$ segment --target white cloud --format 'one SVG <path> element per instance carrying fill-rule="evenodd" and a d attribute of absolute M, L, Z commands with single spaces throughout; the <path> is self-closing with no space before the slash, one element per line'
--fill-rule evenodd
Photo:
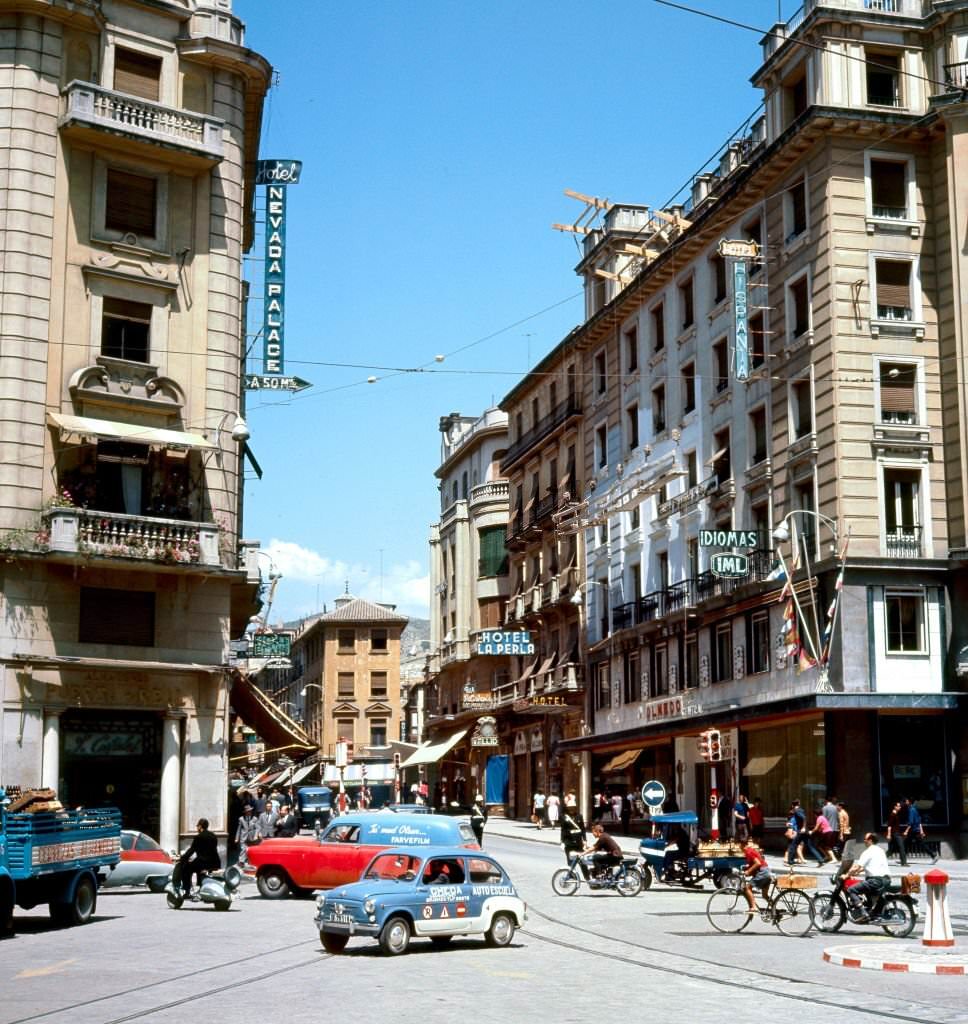
<path fill-rule="evenodd" d="M 324 604 L 331 608 L 333 600 L 348 588 L 351 595 L 371 601 L 394 604 L 401 613 L 423 618 L 429 615 L 429 575 L 421 564 L 415 560 L 383 566 L 382 573 L 379 565 L 351 564 L 342 560 L 330 558 L 314 550 L 295 543 L 274 538 L 262 549 L 272 561 L 275 570 L 281 574 L 271 613 L 271 621 L 290 620 L 315 613 Z"/>

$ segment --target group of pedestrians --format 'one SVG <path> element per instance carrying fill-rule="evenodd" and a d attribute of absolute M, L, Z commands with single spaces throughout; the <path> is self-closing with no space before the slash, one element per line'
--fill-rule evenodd
<path fill-rule="evenodd" d="M 298 831 L 298 823 L 290 804 L 284 795 L 278 792 L 269 794 L 261 786 L 254 796 L 243 790 L 238 794 L 243 803 L 242 814 L 238 821 L 233 839 L 239 848 L 239 863 L 244 865 L 248 863 L 247 851 L 250 846 L 259 844 L 263 839 L 295 836 Z"/>
<path fill-rule="evenodd" d="M 908 797 L 895 802 L 888 817 L 886 836 L 888 841 L 887 856 L 897 855 L 901 866 L 907 866 L 907 855 L 913 845 L 921 842 L 926 837 L 920 813 L 916 805 Z"/>
<path fill-rule="evenodd" d="M 532 821 L 539 830 L 545 827 L 558 828 L 562 815 L 570 811 L 577 812 L 577 797 L 574 791 L 569 791 L 562 798 L 554 791 L 546 795 L 540 787 L 534 794 L 532 800 Z"/>
<path fill-rule="evenodd" d="M 822 805 L 817 808 L 813 822 L 809 822 L 805 811 L 797 798 L 791 802 L 787 815 L 785 835 L 788 844 L 783 863 L 790 866 L 798 863 L 805 863 L 807 858 L 813 859 L 819 866 L 838 861 L 851 832 L 849 815 L 845 804 L 834 796 L 828 795 Z"/>

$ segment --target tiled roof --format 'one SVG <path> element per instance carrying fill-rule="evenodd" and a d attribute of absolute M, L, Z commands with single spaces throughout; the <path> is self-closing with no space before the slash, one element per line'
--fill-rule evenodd
<path fill-rule="evenodd" d="M 340 622 L 368 622 L 391 623 L 405 625 L 409 622 L 408 618 L 399 614 L 387 607 L 376 604 L 360 598 L 356 598 L 342 605 L 331 612 L 320 616 L 318 620 L 325 623 Z"/>

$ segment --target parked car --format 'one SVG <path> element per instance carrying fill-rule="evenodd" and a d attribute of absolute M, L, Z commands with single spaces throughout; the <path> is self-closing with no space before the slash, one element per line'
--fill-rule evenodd
<path fill-rule="evenodd" d="M 121 850 L 119 863 L 102 868 L 99 876 L 101 886 L 107 888 L 145 885 L 149 877 L 158 876 L 167 879 L 173 870 L 173 859 L 154 839 L 142 832 L 131 830 L 121 830 Z"/>
<path fill-rule="evenodd" d="M 395 956 L 407 951 L 412 937 L 427 937 L 437 950 L 446 946 L 454 936 L 483 935 L 487 945 L 501 947 L 510 944 L 516 928 L 524 925 L 527 909 L 503 868 L 492 857 L 460 847 L 437 847 L 421 851 L 399 848 L 384 851 L 373 858 L 359 882 L 317 895 L 315 921 L 323 947 L 330 953 L 341 953 L 352 936 L 376 937 L 384 953 Z"/>
<path fill-rule="evenodd" d="M 348 812 L 333 820 L 318 838 L 311 836 L 267 839 L 248 848 L 248 874 L 255 875 L 260 893 L 267 898 L 282 898 L 302 890 L 327 889 L 357 881 L 376 853 L 388 847 L 415 847 L 446 846 L 479 849 L 468 819 L 429 814 L 403 814 L 386 811 L 372 812 Z"/>

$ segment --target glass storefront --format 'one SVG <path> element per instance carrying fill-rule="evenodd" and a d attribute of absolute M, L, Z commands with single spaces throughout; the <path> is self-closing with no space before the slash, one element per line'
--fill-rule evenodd
<path fill-rule="evenodd" d="M 940 716 L 881 715 L 878 719 L 878 737 L 880 780 L 880 806 L 881 826 L 885 825 L 894 802 L 908 797 L 918 808 L 924 825 L 949 825 L 947 773 L 945 769 L 947 744 L 944 718 Z"/>
<path fill-rule="evenodd" d="M 811 810 L 826 796 L 825 733 L 823 719 L 816 717 L 783 724 L 772 723 L 767 727 L 744 730 L 745 760 L 741 770 L 741 788 L 751 801 L 757 797 L 762 799 L 766 816 L 785 816 L 792 799 L 799 799 L 804 809 Z"/>

